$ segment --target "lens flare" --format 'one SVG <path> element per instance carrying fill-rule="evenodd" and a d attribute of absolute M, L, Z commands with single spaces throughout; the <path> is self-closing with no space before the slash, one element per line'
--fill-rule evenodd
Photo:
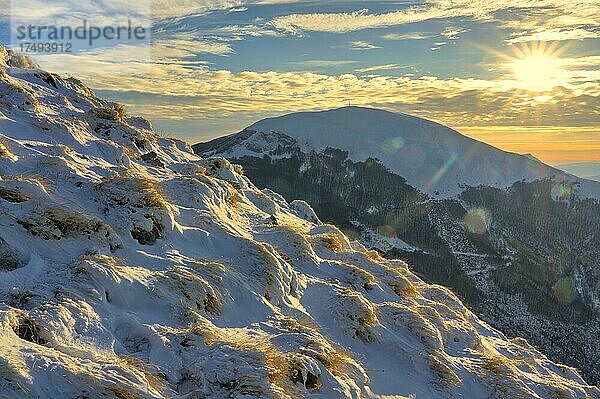
<path fill-rule="evenodd" d="M 490 222 L 491 218 L 488 212 L 483 208 L 475 208 L 468 210 L 463 219 L 464 225 L 468 232 L 480 235 L 485 233 L 489 230 Z"/>
<path fill-rule="evenodd" d="M 553 291 L 555 298 L 561 302 L 566 303 L 572 303 L 576 298 L 576 291 L 570 279 L 566 278 L 562 278 L 557 281 L 553 286 Z"/>
<path fill-rule="evenodd" d="M 404 147 L 405 142 L 404 138 L 403 138 L 399 136 L 397 137 L 391 138 L 386 140 L 382 143 L 381 144 L 381 150 L 388 154 L 392 154 L 397 152 Z"/>
<path fill-rule="evenodd" d="M 445 163 L 434 175 L 425 185 L 425 190 L 431 190 L 440 180 L 454 164 L 459 158 L 455 152 Z"/>

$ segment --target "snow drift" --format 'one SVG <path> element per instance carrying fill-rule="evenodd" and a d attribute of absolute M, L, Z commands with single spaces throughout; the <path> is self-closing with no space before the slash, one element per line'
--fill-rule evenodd
<path fill-rule="evenodd" d="M 521 339 L 510 340 L 481 321 L 447 289 L 420 281 L 401 260 L 386 260 L 343 235 L 335 226 L 323 225 L 307 204 L 299 201 L 289 204 L 273 191 L 256 189 L 239 168 L 222 158 L 200 159 L 184 142 L 158 137 L 147 120 L 129 116 L 120 105 L 100 99 L 79 81 L 36 69 L 34 63 L 1 50 L 0 60 L 0 398 L 295 398 L 311 396 L 329 398 L 451 398 L 599 398 L 599 389 L 587 385 L 574 369 L 553 363 Z"/>

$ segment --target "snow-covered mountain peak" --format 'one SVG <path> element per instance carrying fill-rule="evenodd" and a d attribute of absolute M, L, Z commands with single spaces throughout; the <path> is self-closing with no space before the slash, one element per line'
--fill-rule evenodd
<path fill-rule="evenodd" d="M 600 398 L 599 389 L 587 385 L 574 369 L 553 363 L 520 338 L 511 340 L 479 320 L 448 289 L 423 283 L 402 261 L 385 259 L 348 238 L 334 226 L 322 224 L 311 208 L 302 201 L 287 202 L 273 191 L 257 189 L 236 166 L 221 158 L 199 158 L 184 143 L 158 136 L 146 120 L 129 116 L 122 106 L 99 98 L 79 81 L 35 69 L 21 69 L 11 65 L 0 76 L 0 398 L 289 398 L 312 397 L 335 398 L 490 398 Z"/>
<path fill-rule="evenodd" d="M 338 149 L 343 142 L 343 149 L 348 150 L 357 155 L 377 145 L 382 146 L 396 138 L 400 137 L 406 140 L 410 138 L 426 140 L 430 137 L 422 136 L 424 130 L 433 135 L 442 133 L 449 134 L 459 134 L 436 123 L 405 114 L 391 112 L 379 109 L 351 106 L 316 112 L 299 112 L 278 117 L 265 119 L 250 126 L 246 129 L 261 132 L 278 132 L 291 136 L 301 144 L 305 144 L 313 148 L 333 147 Z"/>
<path fill-rule="evenodd" d="M 600 184 L 568 175 L 529 156 L 507 152 L 467 137 L 454 130 L 434 122 L 404 114 L 375 109 L 351 106 L 321 112 L 301 112 L 263 120 L 252 125 L 239 134 L 198 145 L 199 153 L 218 153 L 234 157 L 253 156 L 262 151 L 266 155 L 284 156 L 280 147 L 291 147 L 290 142 L 278 145 L 280 137 L 292 138 L 300 151 L 307 153 L 313 151 L 320 152 L 328 148 L 339 149 L 348 152 L 348 158 L 356 162 L 376 157 L 390 170 L 405 178 L 413 186 L 428 194 L 445 197 L 456 195 L 462 191 L 464 186 L 478 186 L 507 187 L 520 180 L 530 181 L 543 178 L 565 178 L 580 182 L 579 192 L 582 196 L 600 198 Z M 253 133 L 260 134 L 260 140 Z M 260 142 L 269 144 L 264 147 Z"/>

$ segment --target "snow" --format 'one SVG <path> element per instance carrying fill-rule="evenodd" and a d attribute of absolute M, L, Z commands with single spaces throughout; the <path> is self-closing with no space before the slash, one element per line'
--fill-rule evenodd
<path fill-rule="evenodd" d="M 321 112 L 303 112 L 262 120 L 248 127 L 242 134 L 254 131 L 258 132 L 230 151 L 229 156 L 236 157 L 248 155 L 254 147 L 247 147 L 246 142 L 270 143 L 260 147 L 263 154 L 276 146 L 276 137 L 266 138 L 265 135 L 288 136 L 296 140 L 303 152 L 320 151 L 328 147 L 348 151 L 350 160 L 363 161 L 370 157 L 379 158 L 388 169 L 406 178 L 409 183 L 424 192 L 444 197 L 454 196 L 460 193 L 464 185 L 474 186 L 485 185 L 496 187 L 507 187 L 518 181 L 565 176 L 564 172 L 549 166 L 530 156 L 507 152 L 467 137 L 443 125 L 409 115 L 361 107 L 345 107 Z M 568 175 L 571 180 L 582 182 L 579 191 L 582 196 L 600 197 L 600 184 Z"/>
<path fill-rule="evenodd" d="M 0 153 L 0 281 L 0 398 L 285 398 L 308 397 L 337 398 L 430 398 L 549 397 L 599 398 L 599 389 L 587 385 L 575 370 L 552 362 L 522 340 L 510 340 L 478 319 L 448 289 L 424 283 L 400 260 L 387 260 L 348 239 L 337 227 L 322 224 L 309 205 L 298 200 L 290 204 L 271 190 L 258 190 L 242 173 L 241 168 L 222 158 L 199 158 L 183 143 L 159 137 L 147 122 L 121 113 L 115 104 L 98 98 L 78 81 L 36 70 L 7 67 L 7 54 L 0 51 L 0 140 L 5 148 Z M 141 156 L 154 152 L 160 163 L 145 161 Z M 34 65 L 21 59 L 21 67 Z"/>

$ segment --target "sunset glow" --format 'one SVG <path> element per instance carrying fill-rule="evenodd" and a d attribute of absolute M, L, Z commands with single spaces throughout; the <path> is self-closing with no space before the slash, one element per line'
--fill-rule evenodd
<path fill-rule="evenodd" d="M 180 2 L 168 1 L 131 3 L 125 12 L 117 2 L 102 2 L 102 7 L 70 0 L 57 0 L 61 7 L 49 8 L 44 20 L 37 14 L 24 13 L 17 16 L 23 23 L 50 24 L 71 8 L 78 15 L 73 24 L 78 24 L 82 16 L 94 21 L 104 14 L 115 20 L 144 12 L 143 4 L 151 4 L 152 40 L 141 46 L 100 44 L 87 51 L 36 54 L 35 60 L 46 69 L 75 75 L 103 95 L 124 103 L 131 112 L 147 116 L 159 130 L 192 143 L 235 132 L 260 119 L 298 111 L 331 109 L 351 105 L 379 108 L 418 116 L 451 126 L 466 127 L 468 134 L 476 134 L 478 139 L 513 151 L 535 153 L 546 162 L 567 158 L 581 161 L 600 158 L 595 142 L 585 132 L 587 128 L 597 133 L 600 127 L 600 69 L 598 3 L 592 0 L 572 2 L 550 0 L 494 2 L 475 0 L 412 2 L 371 1 L 367 2 L 328 2 L 228 0 Z M 531 130 L 530 126 L 543 126 L 570 133 L 570 137 L 557 143 Z M 505 130 L 498 125 L 514 130 L 510 145 L 503 142 Z M 0 29 L 0 41 L 6 41 L 11 20 L 5 20 L 5 30 Z"/>

